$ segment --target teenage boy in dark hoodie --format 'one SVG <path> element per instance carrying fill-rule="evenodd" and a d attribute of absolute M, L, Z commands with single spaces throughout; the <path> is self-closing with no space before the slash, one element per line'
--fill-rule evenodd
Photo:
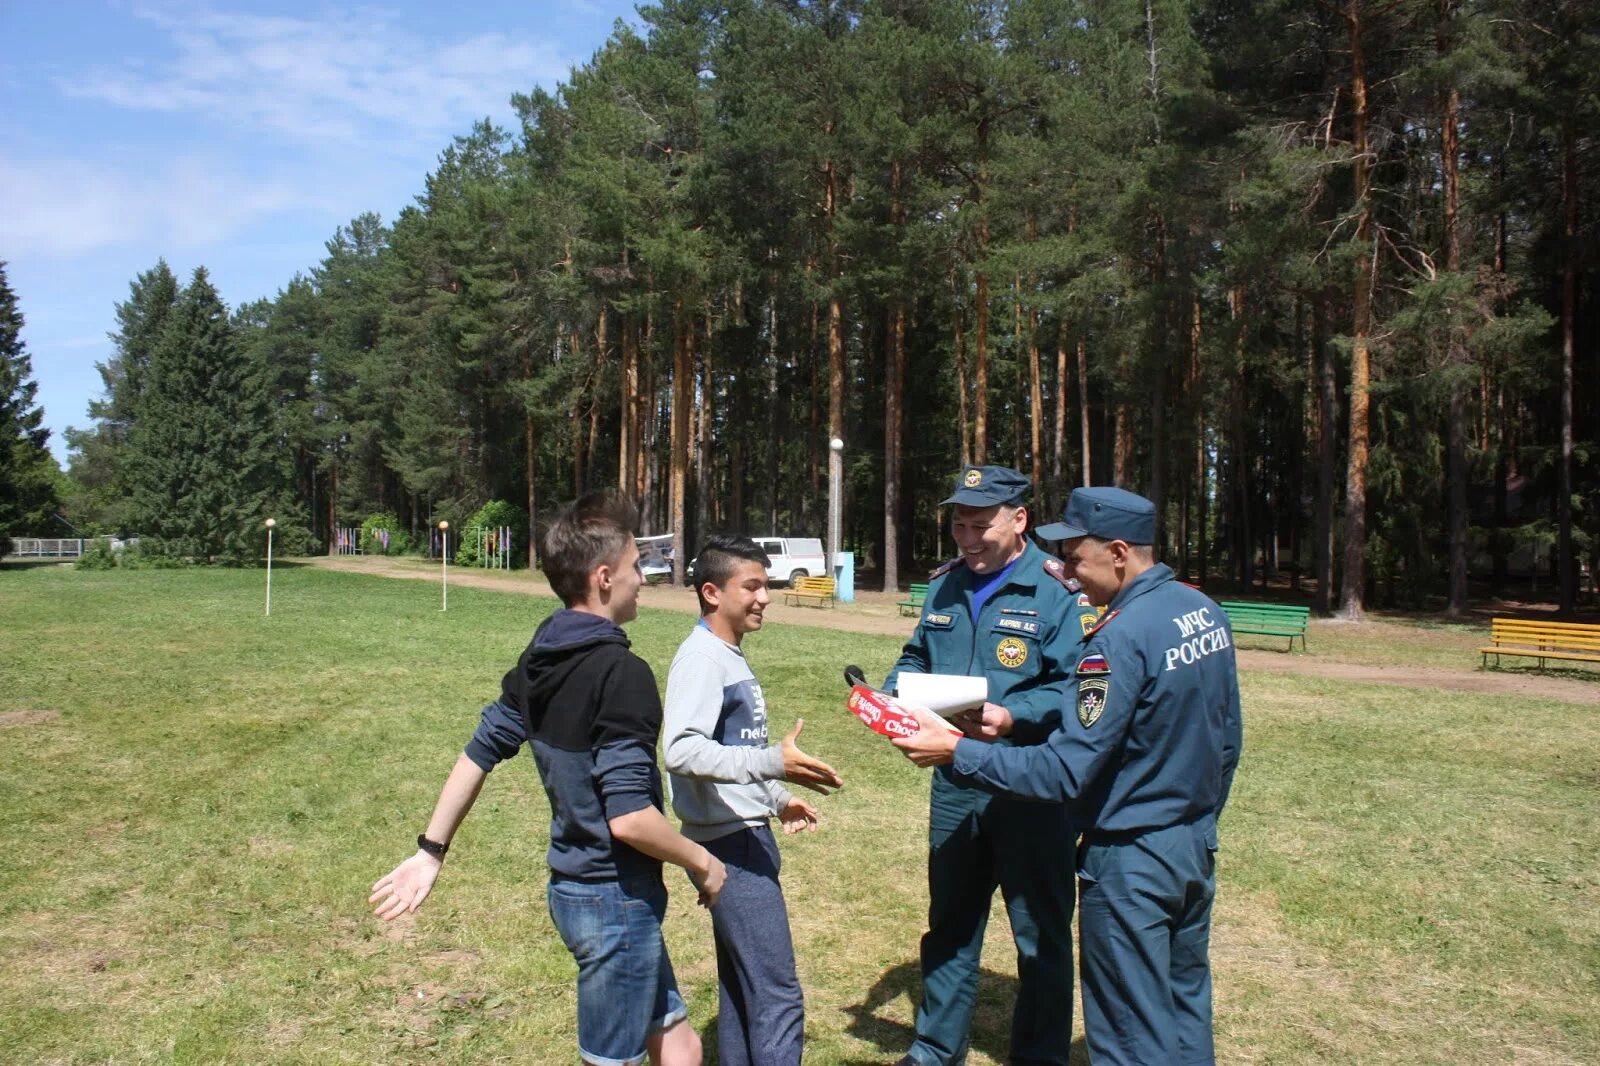
<path fill-rule="evenodd" d="M 631 651 L 621 625 L 636 618 L 638 593 L 643 581 L 633 534 L 636 514 L 630 504 L 602 494 L 590 494 L 560 513 L 543 537 L 543 570 L 565 606 L 540 625 L 516 666 L 503 677 L 501 698 L 484 709 L 478 728 L 447 779 L 416 853 L 374 884 L 369 901 L 385 921 L 415 910 L 428 896 L 451 840 L 493 767 L 530 743 L 551 806 L 548 903 L 554 923 L 578 965 L 578 1033 L 581 1058 L 594 1066 L 635 1066 L 648 1058 L 659 1066 L 699 1066 L 702 1043 L 690 1025 L 660 929 L 667 901 L 661 863 L 672 862 L 688 871 L 704 906 L 714 905 L 726 879 L 725 867 L 705 847 L 682 836 L 665 818 L 656 749 L 663 713 L 650 667 Z"/>

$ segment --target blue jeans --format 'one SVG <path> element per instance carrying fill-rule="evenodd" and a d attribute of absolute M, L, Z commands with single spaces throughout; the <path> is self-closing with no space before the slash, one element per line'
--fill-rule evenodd
<path fill-rule="evenodd" d="M 647 1037 L 687 1017 L 661 931 L 668 895 L 659 874 L 602 882 L 586 882 L 553 877 L 546 893 L 552 919 L 579 968 L 577 991 L 579 1050 L 585 1060 L 598 1066 L 635 1066 L 645 1060 Z"/>
<path fill-rule="evenodd" d="M 722 1066 L 798 1066 L 801 1060 L 804 1032 L 804 1008 L 784 898 L 779 884 L 780 854 L 770 827 L 745 828 L 703 843 L 727 868 L 727 882 L 711 914 L 717 955 L 719 999 L 718 1058 Z"/>

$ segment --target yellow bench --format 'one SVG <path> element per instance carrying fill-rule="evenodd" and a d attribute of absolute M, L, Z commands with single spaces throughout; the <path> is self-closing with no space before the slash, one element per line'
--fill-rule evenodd
<path fill-rule="evenodd" d="M 1535 658 L 1539 660 L 1539 668 L 1543 669 L 1547 659 L 1600 663 L 1600 625 L 1494 617 L 1491 623 L 1491 644 L 1479 649 L 1483 656 L 1483 668 L 1487 667 L 1488 656 L 1494 655 L 1498 666 L 1500 656 L 1507 655 Z"/>
<path fill-rule="evenodd" d="M 785 601 L 797 604 L 814 600 L 816 606 L 833 606 L 835 598 L 836 582 L 833 577 L 818 577 L 808 576 L 797 579 L 785 592 Z"/>

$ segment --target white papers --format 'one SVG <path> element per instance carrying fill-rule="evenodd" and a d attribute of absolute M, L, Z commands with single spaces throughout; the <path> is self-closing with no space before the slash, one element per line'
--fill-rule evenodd
<path fill-rule="evenodd" d="M 981 707 L 987 700 L 987 678 L 979 676 L 910 673 L 903 671 L 897 677 L 897 699 L 904 703 L 918 705 L 943 716 Z"/>

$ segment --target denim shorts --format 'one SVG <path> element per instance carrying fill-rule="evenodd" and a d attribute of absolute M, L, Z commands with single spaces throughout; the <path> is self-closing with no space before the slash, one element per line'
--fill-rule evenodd
<path fill-rule="evenodd" d="M 645 1061 L 647 1037 L 687 1017 L 661 931 L 668 896 L 660 874 L 652 874 L 605 882 L 589 882 L 552 878 L 546 894 L 552 919 L 578 966 L 578 1046 L 584 1059 L 599 1066 L 634 1066 Z"/>

